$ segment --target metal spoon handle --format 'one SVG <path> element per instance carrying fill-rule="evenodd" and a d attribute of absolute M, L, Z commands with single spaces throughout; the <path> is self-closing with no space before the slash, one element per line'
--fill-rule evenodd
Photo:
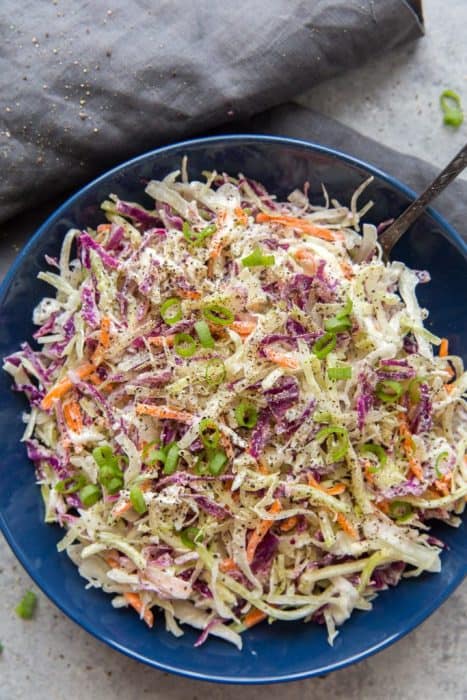
<path fill-rule="evenodd" d="M 416 200 L 379 236 L 379 241 L 381 245 L 385 256 L 388 258 L 393 247 L 401 237 L 429 204 L 448 186 L 467 165 L 467 143 Z"/>

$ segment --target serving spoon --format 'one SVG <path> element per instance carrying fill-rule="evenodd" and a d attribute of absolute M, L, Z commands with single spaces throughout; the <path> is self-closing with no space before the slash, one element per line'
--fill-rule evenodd
<path fill-rule="evenodd" d="M 378 239 L 383 251 L 383 257 L 385 261 L 389 260 L 393 248 L 398 241 L 427 207 L 467 166 L 467 143 L 428 186 L 408 207 L 392 224 L 379 235 Z"/>

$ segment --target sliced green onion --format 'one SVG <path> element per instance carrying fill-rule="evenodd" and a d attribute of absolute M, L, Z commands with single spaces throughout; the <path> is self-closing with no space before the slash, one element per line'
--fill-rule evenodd
<path fill-rule="evenodd" d="M 340 367 L 332 367 L 328 368 L 327 373 L 329 378 L 333 380 L 341 380 L 350 379 L 352 376 L 352 366 L 342 366 Z"/>
<path fill-rule="evenodd" d="M 206 368 L 205 377 L 208 384 L 212 386 L 216 386 L 222 382 L 226 376 L 226 370 L 224 362 L 219 358 L 214 358 L 207 363 Z"/>
<path fill-rule="evenodd" d="M 194 327 L 197 335 L 201 344 L 205 348 L 215 348 L 215 342 L 211 334 L 208 324 L 203 320 L 195 322 Z"/>
<path fill-rule="evenodd" d="M 204 456 L 199 456 L 201 457 L 198 457 L 195 464 L 193 468 L 195 474 L 199 475 L 203 475 L 207 474 L 208 470 L 208 465 L 205 460 Z"/>
<path fill-rule="evenodd" d="M 401 383 L 397 381 L 393 380 L 384 380 L 377 383 L 375 390 L 376 396 L 382 401 L 386 403 L 394 403 L 399 399 L 403 392 L 403 387 Z"/>
<path fill-rule="evenodd" d="M 270 266 L 274 265 L 275 261 L 274 255 L 265 255 L 261 249 L 257 247 L 247 256 L 242 259 L 242 265 L 246 267 L 266 266 Z"/>
<path fill-rule="evenodd" d="M 389 505 L 389 513 L 391 517 L 395 519 L 399 522 L 403 522 L 407 521 L 411 517 L 413 510 L 411 504 L 403 501 L 392 501 Z"/>
<path fill-rule="evenodd" d="M 157 441 L 153 441 L 144 447 L 142 451 L 142 461 L 146 464 L 150 466 L 154 465 L 155 463 L 159 461 L 164 463 L 166 458 L 166 454 L 163 449 L 159 449 Z M 156 449 L 152 449 L 156 446 L 157 445 Z"/>
<path fill-rule="evenodd" d="M 150 466 L 154 465 L 156 462 L 161 461 L 159 462 L 165 463 L 166 458 L 166 454 L 167 453 L 162 450 L 155 450 L 150 453 L 150 454 L 147 460 L 146 459 L 146 463 Z"/>
<path fill-rule="evenodd" d="M 229 325 L 234 319 L 234 314 L 225 306 L 217 303 L 213 303 L 204 307 L 202 312 L 206 320 L 216 325 Z"/>
<path fill-rule="evenodd" d="M 35 593 L 31 591 L 27 591 L 15 609 L 16 614 L 21 618 L 27 620 L 32 619 L 37 605 L 37 597 Z"/>
<path fill-rule="evenodd" d="M 258 411 L 254 405 L 246 401 L 242 401 L 235 409 L 235 415 L 237 423 L 239 427 L 245 427 L 250 429 L 256 426 L 258 418 Z"/>
<path fill-rule="evenodd" d="M 86 483 L 86 478 L 81 474 L 76 477 L 75 476 L 67 478 L 58 482 L 54 487 L 57 492 L 61 494 L 66 495 L 74 493 L 80 490 Z"/>
<path fill-rule="evenodd" d="M 118 478 L 123 477 L 123 474 L 119 467 L 111 464 L 104 464 L 99 470 L 99 481 L 105 485 L 109 481 L 114 478 Z"/>
<path fill-rule="evenodd" d="M 200 246 L 205 240 L 207 238 L 215 233 L 217 229 L 216 225 L 212 224 L 207 226 L 199 232 L 194 230 L 186 220 L 183 224 L 182 231 L 183 235 L 188 242 L 196 246 Z"/>
<path fill-rule="evenodd" d="M 338 317 L 336 316 L 327 320 L 324 325 L 325 330 L 330 333 L 340 333 L 345 331 L 351 328 L 352 324 L 351 320 L 348 316 L 344 316 Z"/>
<path fill-rule="evenodd" d="M 194 550 L 197 543 L 203 540 L 201 529 L 191 526 L 186 528 L 180 532 L 180 538 L 183 544 L 188 548 Z"/>
<path fill-rule="evenodd" d="M 94 448 L 92 452 L 93 457 L 99 467 L 106 465 L 114 465 L 118 467 L 118 459 L 109 445 L 105 445 Z"/>
<path fill-rule="evenodd" d="M 89 507 L 95 504 L 101 497 L 101 492 L 100 488 L 96 485 L 92 484 L 88 484 L 81 489 L 79 493 L 80 500 L 85 507 Z"/>
<path fill-rule="evenodd" d="M 174 350 L 179 356 L 188 358 L 194 355 L 196 351 L 196 341 L 192 337 L 192 336 L 186 333 L 177 333 L 174 338 Z"/>
<path fill-rule="evenodd" d="M 119 492 L 123 488 L 124 482 L 122 477 L 117 477 L 117 476 L 112 478 L 104 485 L 109 494 L 113 495 Z"/>
<path fill-rule="evenodd" d="M 340 319 L 346 317 L 350 315 L 353 309 L 353 304 L 352 300 L 348 297 L 344 306 L 341 311 L 336 314 L 336 318 Z"/>
<path fill-rule="evenodd" d="M 221 434 L 220 436 L 220 431 L 217 425 L 211 418 L 206 418 L 201 420 L 199 426 L 199 434 L 201 441 L 206 448 L 211 449 L 215 449 L 219 445 Z"/>
<path fill-rule="evenodd" d="M 336 346 L 336 338 L 335 334 L 328 332 L 319 338 L 314 344 L 312 348 L 312 352 L 320 359 L 324 359 Z"/>
<path fill-rule="evenodd" d="M 456 127 L 458 127 L 462 124 L 464 117 L 460 98 L 458 94 L 452 90 L 447 89 L 443 91 L 440 97 L 440 102 L 441 108 L 444 114 L 443 120 L 445 125 Z"/>
<path fill-rule="evenodd" d="M 321 429 L 314 438 L 320 444 L 326 440 L 328 445 L 328 456 L 330 462 L 338 462 L 344 457 L 348 450 L 349 444 L 347 429 L 336 425 L 331 425 Z"/>
<path fill-rule="evenodd" d="M 169 445 L 167 451 L 167 455 L 165 461 L 163 472 L 165 475 L 169 475 L 175 472 L 178 464 L 179 456 L 179 445 L 175 442 Z"/>
<path fill-rule="evenodd" d="M 168 299 L 161 305 L 160 309 L 160 313 L 161 317 L 165 323 L 169 325 L 173 325 L 182 319 L 181 301 L 178 297 L 173 297 Z"/>
<path fill-rule="evenodd" d="M 138 486 L 133 486 L 130 490 L 130 501 L 135 511 L 140 515 L 144 514 L 147 510 L 147 508 L 143 494 L 141 490 Z"/>
<path fill-rule="evenodd" d="M 361 446 L 360 451 L 362 453 L 369 453 L 375 455 L 379 461 L 379 465 L 374 465 L 369 468 L 369 471 L 373 473 L 377 471 L 385 465 L 387 461 L 387 456 L 386 452 L 383 447 L 377 444 L 369 442 Z"/>
<path fill-rule="evenodd" d="M 444 461 L 449 457 L 449 453 L 446 451 L 440 453 L 437 457 L 435 464 L 435 470 L 437 477 L 439 477 L 443 476 L 443 475 L 440 469 L 440 465 L 442 461 Z"/>
<path fill-rule="evenodd" d="M 120 463 L 124 460 L 123 456 L 114 454 L 109 445 L 104 446 L 93 449 L 93 456 L 99 467 L 99 481 L 106 489 L 111 494 L 117 493 L 123 486 L 123 472 L 120 467 Z M 100 498 L 100 490 L 99 495 Z"/>
<path fill-rule="evenodd" d="M 214 452 L 210 458 L 208 466 L 209 471 L 212 475 L 217 476 L 221 473 L 223 468 L 227 461 L 227 457 L 225 453 L 221 450 Z"/>

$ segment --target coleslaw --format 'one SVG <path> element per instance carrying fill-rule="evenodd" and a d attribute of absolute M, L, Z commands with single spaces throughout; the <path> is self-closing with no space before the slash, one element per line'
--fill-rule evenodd
<path fill-rule="evenodd" d="M 67 530 L 60 543 L 90 586 L 111 594 L 113 607 L 133 607 L 149 627 L 163 615 L 167 630 L 179 637 L 184 623 L 200 630 L 197 647 L 213 634 L 242 648 L 242 632 L 265 619 L 325 623 L 330 644 L 353 610 L 371 610 L 373 597 L 402 578 L 440 570 L 443 544 L 429 533 L 429 520 L 436 519 L 457 527 L 467 494 L 466 374 L 460 357 L 450 355 L 447 340 L 436 337 L 423 325 L 428 314 L 417 302 L 415 287 L 430 280 L 427 272 L 413 271 L 400 262 L 383 263 L 375 226 L 362 222 L 372 203 L 359 207 L 359 199 L 369 181 L 359 187 L 348 206 L 330 198 L 323 187 L 324 205 L 310 204 L 307 185 L 280 202 L 259 183 L 244 176 L 205 172 L 205 181 L 189 181 L 186 159 L 179 170 L 146 185 L 152 208 L 111 196 L 101 205 L 107 222 L 86 231 L 72 229 L 65 235 L 59 257 L 45 259 L 50 269 L 38 275 L 55 290 L 34 308 L 36 350 L 26 342 L 3 365 L 29 403 L 23 439 L 43 496 L 46 523 L 58 523 Z"/>

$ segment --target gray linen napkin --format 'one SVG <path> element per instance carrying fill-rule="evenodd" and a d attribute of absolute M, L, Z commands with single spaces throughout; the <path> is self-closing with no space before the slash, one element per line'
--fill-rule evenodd
<path fill-rule="evenodd" d="M 78 3 L 68 0 L 2 0 L 0 7 L 0 164 L 0 221 L 88 181 L 97 174 L 127 158 L 165 143 L 241 118 L 245 118 L 286 101 L 320 81 L 359 64 L 375 54 L 422 35 L 423 30 L 420 0 L 177 0 L 98 0 Z"/>

